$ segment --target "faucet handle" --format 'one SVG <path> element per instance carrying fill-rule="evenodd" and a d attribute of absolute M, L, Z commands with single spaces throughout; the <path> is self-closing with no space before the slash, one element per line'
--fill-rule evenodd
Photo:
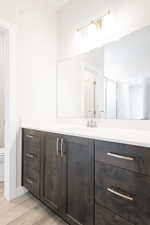
<path fill-rule="evenodd" d="M 97 127 L 97 123 L 95 119 L 91 118 L 92 119 L 88 119 L 87 122 L 87 127 L 89 127 L 93 128 Z"/>

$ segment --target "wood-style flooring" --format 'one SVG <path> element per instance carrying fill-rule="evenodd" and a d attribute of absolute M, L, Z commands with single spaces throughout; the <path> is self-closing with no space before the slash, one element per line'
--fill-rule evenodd
<path fill-rule="evenodd" d="M 67 224 L 51 211 L 31 195 L 27 194 L 12 201 L 7 201 L 3 196 L 3 185 L 4 184 L 0 183 L 0 225 L 67 225 Z"/>

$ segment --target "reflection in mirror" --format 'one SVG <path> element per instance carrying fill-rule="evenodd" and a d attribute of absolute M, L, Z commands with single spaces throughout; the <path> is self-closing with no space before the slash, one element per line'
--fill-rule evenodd
<path fill-rule="evenodd" d="M 112 119 L 136 119 L 143 120 L 150 119 L 150 103 L 149 99 L 150 95 L 150 46 L 150 26 L 139 31 L 133 33 L 123 38 L 118 41 L 105 46 L 104 55 L 104 64 L 105 86 L 105 118 Z"/>
<path fill-rule="evenodd" d="M 86 54 L 80 55 L 63 61 L 58 63 L 57 70 L 57 116 L 60 118 L 81 118 L 98 117 L 101 110 L 104 108 L 103 101 L 104 95 L 103 97 L 104 90 L 103 92 L 104 84 L 103 86 L 104 72 L 104 53 L 103 49 L 97 49 Z M 99 90 L 102 90 L 100 95 Z"/>
<path fill-rule="evenodd" d="M 59 62 L 57 68 L 57 116 L 60 118 L 87 118 L 92 117 L 108 119 L 117 119 L 146 120 L 150 119 L 150 56 L 150 26 L 130 34 L 128 36 L 124 37 L 117 41 L 110 43 L 102 48 L 98 48 L 84 54 Z"/>

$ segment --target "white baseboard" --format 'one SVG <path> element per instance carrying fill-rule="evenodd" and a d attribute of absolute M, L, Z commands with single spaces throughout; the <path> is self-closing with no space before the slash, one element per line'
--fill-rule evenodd
<path fill-rule="evenodd" d="M 15 199 L 23 195 L 28 192 L 27 189 L 26 189 L 23 187 L 20 187 L 16 188 L 16 189 L 13 193 L 13 195 L 8 197 L 9 196 L 4 196 L 6 199 L 10 201 Z"/>
<path fill-rule="evenodd" d="M 26 189 L 23 187 L 18 187 L 16 190 L 16 195 L 12 198 L 14 199 L 19 197 L 23 195 L 28 192 L 27 189 Z"/>

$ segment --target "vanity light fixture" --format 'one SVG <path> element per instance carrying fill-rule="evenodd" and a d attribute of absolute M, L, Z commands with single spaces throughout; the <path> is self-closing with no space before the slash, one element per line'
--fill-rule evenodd
<path fill-rule="evenodd" d="M 105 14 L 99 18 L 97 18 L 93 20 L 91 20 L 88 24 L 84 25 L 76 30 L 78 31 L 76 32 L 79 32 L 85 29 L 91 25 L 95 25 L 97 29 L 101 29 L 102 28 L 103 18 L 110 14 L 111 13 L 109 9 L 106 14 Z"/>

